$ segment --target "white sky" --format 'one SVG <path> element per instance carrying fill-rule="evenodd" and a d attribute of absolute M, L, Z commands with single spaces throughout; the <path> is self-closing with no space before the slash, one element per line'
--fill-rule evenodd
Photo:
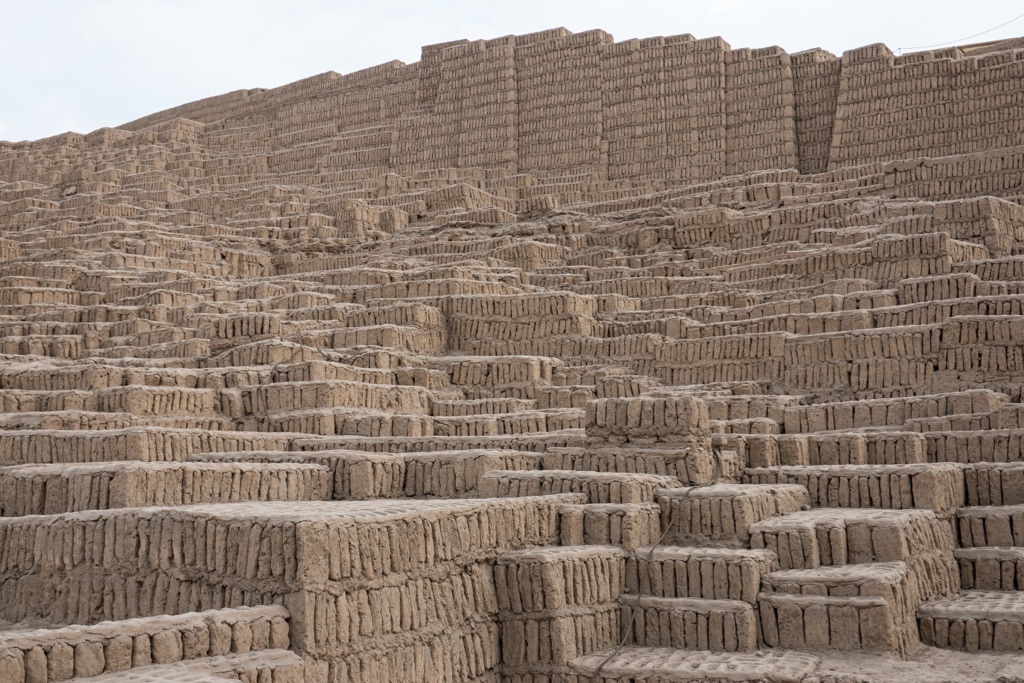
<path fill-rule="evenodd" d="M 409 0 L 277 0 L 0 0 L 0 140 L 35 139 L 71 130 L 83 133 L 121 123 L 193 100 L 243 88 L 274 87 L 329 70 L 346 73 L 394 59 L 417 62 L 420 46 L 462 38 L 476 39 L 531 32 L 562 26 L 576 32 L 600 27 L 619 39 L 688 33 L 700 38 L 722 35 L 734 48 L 779 45 L 791 53 L 818 46 L 835 53 L 880 41 L 894 49 L 950 42 L 985 31 L 1024 13 L 1022 0 L 675 0 L 515 0 L 498 3 L 468 0 L 417 2 Z M 977 42 L 1024 35 L 1024 18 L 968 41 Z"/>

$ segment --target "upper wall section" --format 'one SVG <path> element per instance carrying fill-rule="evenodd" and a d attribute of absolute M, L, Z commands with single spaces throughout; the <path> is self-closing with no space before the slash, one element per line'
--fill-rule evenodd
<path fill-rule="evenodd" d="M 603 30 L 578 33 L 555 29 L 539 33 L 474 41 L 464 40 L 423 47 L 421 61 L 410 65 L 395 61 L 350 74 L 329 72 L 275 89 L 239 91 L 177 107 L 121 126 L 134 131 L 182 117 L 203 123 L 202 142 L 215 153 L 234 159 L 224 164 L 294 177 L 296 183 L 344 184 L 393 172 L 402 174 L 471 168 L 502 173 L 677 184 L 708 181 L 739 173 L 786 167 L 812 174 L 852 165 L 955 154 L 1024 145 L 1024 51 L 1019 40 L 896 57 L 881 44 L 850 51 L 841 58 L 819 49 L 791 55 L 776 47 L 734 50 L 721 38 L 700 39 L 683 35 L 616 42 Z"/>
<path fill-rule="evenodd" d="M 970 47 L 918 53 L 896 58 L 886 46 L 878 44 L 846 52 L 842 58 L 837 112 L 829 161 L 830 169 L 852 165 L 909 158 L 946 156 L 1019 145 L 1024 141 L 1024 49 L 1017 47 L 1004 51 L 974 56 Z"/>

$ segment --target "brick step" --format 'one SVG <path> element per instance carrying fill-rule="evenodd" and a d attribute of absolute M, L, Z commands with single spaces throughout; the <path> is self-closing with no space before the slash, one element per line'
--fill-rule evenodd
<path fill-rule="evenodd" d="M 860 650 L 902 653 L 907 644 L 902 642 L 890 606 L 884 598 L 879 596 L 827 596 L 775 593 L 762 593 L 759 597 L 758 606 L 762 637 L 765 646 L 770 648 Z"/>
<path fill-rule="evenodd" d="M 504 471 L 496 470 L 484 474 L 480 481 L 480 497 L 510 497 L 544 495 L 551 493 L 585 493 L 589 503 L 645 503 L 654 501 L 656 491 L 679 485 L 677 478 L 661 475 L 596 472 L 573 470 Z"/>
<path fill-rule="evenodd" d="M 221 683 L 227 680 L 236 680 L 242 683 L 303 683 L 305 667 L 301 657 L 295 653 L 287 650 L 280 649 L 253 653 L 227 655 L 165 665 L 153 665 L 124 672 L 108 673 L 89 679 L 90 683 Z"/>
<path fill-rule="evenodd" d="M 1016 415 L 1002 410 L 993 411 L 907 420 L 903 425 L 906 430 L 916 432 L 983 431 L 1003 429 L 1014 429 L 1018 427 Z"/>
<path fill-rule="evenodd" d="M 1024 590 L 1024 548 L 985 547 L 961 548 L 953 551 L 960 568 L 961 585 L 964 590 L 971 589 L 1005 591 Z"/>
<path fill-rule="evenodd" d="M 542 453 L 552 447 L 570 447 L 582 445 L 586 437 L 583 429 L 569 429 L 554 432 L 492 436 L 454 437 L 434 436 L 404 437 L 340 436 L 314 437 L 303 435 L 291 441 L 292 448 L 297 451 L 312 451 L 338 449 L 393 453 L 477 449 L 503 449 Z"/>
<path fill-rule="evenodd" d="M 959 534 L 958 539 L 960 548 L 987 547 L 1024 547 L 1024 505 L 1004 505 L 1002 506 L 979 506 L 962 508 L 956 511 L 956 523 Z"/>
<path fill-rule="evenodd" d="M 593 545 L 568 546 L 564 545 L 506 552 L 497 558 L 494 568 L 494 580 L 498 609 L 519 614 L 564 610 L 569 607 L 592 606 L 616 601 L 623 592 L 624 566 L 628 554 L 621 547 Z"/>
<path fill-rule="evenodd" d="M 1009 429 L 1020 429 L 1024 428 L 1024 403 L 1009 403 L 1003 405 L 999 410 L 999 421 L 1002 428 Z"/>
<path fill-rule="evenodd" d="M 147 617 L 49 629 L 13 630 L 0 631 L 0 647 L 15 663 L 6 665 L 16 672 L 20 670 L 27 681 L 56 681 L 112 674 L 155 664 L 164 665 L 189 660 L 259 651 L 287 649 L 289 645 L 288 611 L 280 606 L 223 609 L 166 616 Z M 1 680 L 23 683 L 15 678 Z"/>
<path fill-rule="evenodd" d="M 332 471 L 334 499 L 359 500 L 377 498 L 430 497 L 456 498 L 477 496 L 479 480 L 487 472 L 494 470 L 540 470 L 540 455 L 525 451 L 475 449 L 463 450 L 400 453 L 395 454 L 358 451 L 264 451 L 200 454 L 190 456 L 189 460 L 197 462 L 290 462 L 313 463 L 328 467 Z"/>
<path fill-rule="evenodd" d="M 974 463 L 963 466 L 966 495 L 966 505 L 971 506 L 1024 505 L 1024 462 L 1012 462 L 1010 463 Z"/>
<path fill-rule="evenodd" d="M 390 436 L 429 436 L 434 434 L 436 420 L 468 418 L 433 418 L 425 414 L 399 414 L 381 410 L 362 409 L 349 407 L 324 407 L 287 412 L 278 412 L 246 418 L 237 422 L 238 426 L 246 431 L 267 432 L 283 432 L 325 436 L 343 435 Z"/>
<path fill-rule="evenodd" d="M 770 632 L 781 634 L 781 625 L 765 626 L 763 619 L 773 609 L 781 609 L 780 605 L 793 603 L 779 602 L 776 596 L 794 596 L 824 598 L 879 598 L 884 602 L 886 615 L 881 621 L 888 645 L 880 649 L 905 653 L 917 643 L 916 609 L 922 601 L 936 596 L 929 576 L 918 576 L 904 561 L 788 570 L 769 573 L 763 576 L 758 601 L 766 636 Z M 842 609 L 827 601 L 812 602 L 804 607 L 804 642 L 807 647 L 830 649 L 833 645 L 838 649 L 879 649 L 873 646 L 865 647 L 863 642 L 856 642 L 856 629 L 844 636 L 853 639 L 845 642 L 839 628 L 830 634 L 829 618 L 844 619 Z"/>
<path fill-rule="evenodd" d="M 96 390 L 97 410 L 105 412 L 123 412 L 141 416 L 160 416 L 179 413 L 189 415 L 214 415 L 220 411 L 220 392 L 212 389 L 193 389 L 178 387 L 125 386 Z"/>
<path fill-rule="evenodd" d="M 967 651 L 990 650 L 1018 652 L 1024 650 L 1024 593 L 976 590 L 971 590 L 953 598 L 924 603 L 918 610 L 918 618 L 922 643 L 936 647 Z"/>
<path fill-rule="evenodd" d="M 743 482 L 750 484 L 796 484 L 807 489 L 812 507 L 833 507 L 903 509 L 929 509 L 938 512 L 948 512 L 963 505 L 964 499 L 963 473 L 960 467 L 950 464 L 926 463 L 911 465 L 826 465 L 797 467 L 751 468 L 744 471 Z"/>
<path fill-rule="evenodd" d="M 534 388 L 536 408 L 578 408 L 585 409 L 586 402 L 596 398 L 596 391 L 594 386 L 590 385 L 571 384 L 551 386 L 538 385 Z"/>
<path fill-rule="evenodd" d="M 571 660 L 570 667 L 588 683 L 646 683 L 653 681 L 668 683 L 745 683 L 751 681 L 762 681 L 766 683 L 801 683 L 817 670 L 820 660 L 817 656 L 807 653 L 781 651 L 759 652 L 755 654 L 690 651 L 668 648 L 627 646 L 613 651 L 598 652 Z"/>
<path fill-rule="evenodd" d="M 703 484 L 711 482 L 715 474 L 714 454 L 706 450 L 690 448 L 647 448 L 624 445 L 620 447 L 573 447 L 548 449 L 543 455 L 544 469 L 552 469 L 665 475 L 675 477 L 684 484 Z"/>
<path fill-rule="evenodd" d="M 506 552 L 496 558 L 493 571 L 493 584 L 496 598 L 502 668 L 507 675 L 514 676 L 516 672 L 532 672 L 539 666 L 549 671 L 564 667 L 566 660 L 582 653 L 611 647 L 620 640 L 620 611 L 618 599 L 622 591 L 623 566 L 626 554 L 621 548 L 606 546 L 537 547 Z"/>
<path fill-rule="evenodd" d="M 447 417 L 471 415 L 482 415 L 501 414 L 537 410 L 537 400 L 506 398 L 487 398 L 485 399 L 446 401 L 433 401 L 431 405 L 431 414 L 436 417 Z"/>
<path fill-rule="evenodd" d="M 26 412 L 44 412 L 72 410 L 98 412 L 98 404 L 97 391 L 76 389 L 47 391 L 41 390 L 3 389 L 0 393 L 0 409 L 3 413 Z"/>
<path fill-rule="evenodd" d="M 800 404 L 801 397 L 797 396 L 775 395 L 731 395 L 729 396 L 713 396 L 705 399 L 708 411 L 709 420 L 742 420 L 754 418 L 766 418 L 780 424 L 784 421 L 786 408 Z"/>
<path fill-rule="evenodd" d="M 781 428 L 778 423 L 768 418 L 758 417 L 754 418 L 727 420 L 709 420 L 709 427 L 713 434 L 737 434 L 760 435 L 777 435 L 781 433 Z"/>
<path fill-rule="evenodd" d="M 225 392 L 224 411 L 232 417 L 239 418 L 249 415 L 261 415 L 296 412 L 326 406 L 338 408 L 358 408 L 406 414 L 431 414 L 431 392 L 424 387 L 381 384 L 342 380 L 324 380 L 320 381 L 281 381 L 243 388 L 237 391 L 237 397 L 229 402 L 229 393 Z"/>
<path fill-rule="evenodd" d="M 998 410 L 1001 403 L 1006 401 L 1006 396 L 986 389 L 902 397 L 838 402 L 786 407 L 784 420 L 785 432 L 789 434 L 888 426 L 901 428 L 907 420 Z"/>
<path fill-rule="evenodd" d="M 743 601 L 688 598 L 672 598 L 624 595 L 620 598 L 623 634 L 629 633 L 632 644 L 651 647 L 672 647 L 688 650 L 704 650 L 716 652 L 753 652 L 758 645 L 757 619 L 752 605 Z"/>
<path fill-rule="evenodd" d="M 824 508 L 800 512 L 757 522 L 751 526 L 751 548 L 768 548 L 776 553 L 781 569 L 812 569 L 817 567 L 902 561 L 914 566 L 918 562 L 925 562 L 934 573 L 937 589 L 945 593 L 947 586 L 958 587 L 952 555 L 954 540 L 949 523 L 931 511 L 915 510 L 828 509 Z"/>
<path fill-rule="evenodd" d="M 911 432 L 887 431 L 866 431 L 862 432 L 836 432 L 809 434 L 783 434 L 775 438 L 777 454 L 770 453 L 759 462 L 751 458 L 750 466 L 861 465 L 901 465 L 927 462 L 926 440 L 923 435 Z M 772 443 L 765 447 L 771 449 Z"/>
<path fill-rule="evenodd" d="M 562 545 L 615 545 L 630 551 L 656 543 L 661 536 L 661 508 L 655 503 L 632 503 L 620 504 L 598 503 L 594 504 L 564 504 L 559 507 L 560 538 Z"/>
<path fill-rule="evenodd" d="M 125 413 L 70 410 L 46 412 L 21 412 L 0 414 L 0 430 L 7 431 L 79 430 L 84 431 L 116 430 L 139 426 L 148 425 L 150 421 Z M 185 416 L 181 418 L 164 418 L 174 429 L 180 424 L 186 427 L 191 424 L 209 425 L 221 429 L 231 429 L 232 425 L 227 421 L 214 418 L 193 418 Z"/>
<path fill-rule="evenodd" d="M 0 514 L 7 516 L 47 514 L 116 508 L 263 501 L 331 500 L 332 494 L 332 474 L 328 468 L 317 464 L 283 463 L 203 463 L 131 462 L 83 464 L 69 466 L 49 464 L 12 466 L 0 469 Z"/>
<path fill-rule="evenodd" d="M 442 436 L 496 436 L 550 432 L 565 429 L 583 428 L 585 424 L 585 412 L 580 409 L 549 409 L 547 410 L 523 410 L 515 412 L 492 414 L 481 414 L 433 418 L 433 433 Z"/>
<path fill-rule="evenodd" d="M 805 487 L 793 485 L 765 485 L 717 484 L 703 487 L 665 489 L 657 492 L 657 501 L 661 507 L 662 527 L 670 531 L 665 541 L 678 545 L 728 545 L 736 547 L 749 546 L 750 537 L 749 526 L 761 520 L 797 511 L 809 504 Z"/>
<path fill-rule="evenodd" d="M 625 585 L 626 593 L 667 598 L 698 598 L 712 600 L 738 600 L 754 605 L 760 588 L 762 575 L 778 569 L 778 560 L 772 551 L 731 548 L 699 548 L 675 546 L 639 547 L 626 561 Z"/>
<path fill-rule="evenodd" d="M 1024 429 L 1002 429 L 1000 430 L 957 431 L 923 432 L 927 445 L 928 462 L 979 463 L 983 462 L 994 463 L 1018 462 L 1024 460 Z"/>
<path fill-rule="evenodd" d="M 137 461 L 185 461 L 192 453 L 234 451 L 242 449 L 265 450 L 287 449 L 296 435 L 243 432 L 227 432 L 208 430 L 169 429 L 156 427 L 139 427 L 126 429 L 91 431 L 52 431 L 46 430 L 0 431 L 0 465 L 36 463 L 71 463 Z"/>

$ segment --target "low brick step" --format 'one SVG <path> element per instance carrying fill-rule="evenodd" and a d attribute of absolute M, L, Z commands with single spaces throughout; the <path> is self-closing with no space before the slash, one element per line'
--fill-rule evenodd
<path fill-rule="evenodd" d="M 567 504 L 560 506 L 559 513 L 562 545 L 614 545 L 630 550 L 656 543 L 661 535 L 661 509 L 656 503 L 635 503 L 623 504 L 593 503 L 589 504 Z"/>
<path fill-rule="evenodd" d="M 1005 505 L 1001 506 L 979 506 L 962 508 L 956 511 L 956 518 L 959 546 L 963 548 L 984 547 L 1024 547 L 1024 505 Z"/>
<path fill-rule="evenodd" d="M 784 421 L 786 433 L 801 433 L 883 426 L 901 426 L 909 419 L 954 415 L 996 410 L 1006 397 L 999 393 L 983 389 L 968 391 L 905 397 L 875 399 L 786 407 Z"/>
<path fill-rule="evenodd" d="M 760 588 L 762 574 L 779 569 L 777 557 L 771 551 L 730 548 L 703 548 L 672 546 L 638 548 L 626 562 L 625 579 L 626 593 L 671 598 L 696 598 L 722 600 L 738 600 L 754 604 Z"/>
<path fill-rule="evenodd" d="M 976 548 L 961 548 L 954 551 L 954 556 L 960 567 L 961 585 L 963 589 L 974 589 L 1003 591 L 1024 590 L 1024 548 L 978 547 Z"/>
<path fill-rule="evenodd" d="M 918 613 L 921 641 L 926 645 L 957 650 L 976 651 L 994 650 L 1001 651 L 1024 651 L 1024 593 L 993 591 L 973 590 L 966 591 L 957 597 L 926 603 L 919 608 Z"/>
<path fill-rule="evenodd" d="M 245 387 L 238 391 L 238 400 L 225 408 L 234 419 L 257 415 L 293 414 L 328 406 L 335 408 L 353 408 L 412 415 L 417 414 L 426 415 L 430 413 L 431 398 L 430 391 L 423 387 L 372 383 L 343 380 L 324 380 L 320 381 L 280 381 Z"/>
<path fill-rule="evenodd" d="M 772 457 L 770 443 L 767 456 L 759 462 L 752 458 L 750 466 L 865 465 L 901 465 L 927 462 L 927 446 L 925 437 L 918 433 L 894 431 L 878 431 L 860 432 L 836 432 L 805 434 L 782 434 L 775 438 L 778 453 Z"/>
<path fill-rule="evenodd" d="M 140 618 L 50 629 L 16 630 L 0 631 L 0 650 L 15 662 L 7 664 L 12 672 L 22 672 L 23 679 L 0 677 L 4 682 L 55 681 L 112 674 L 155 664 L 162 665 L 210 657 L 289 648 L 288 611 L 280 606 L 224 609 L 203 612 Z"/>
<path fill-rule="evenodd" d="M 765 574 L 762 579 L 762 592 L 758 597 L 758 604 L 769 603 L 764 609 L 771 609 L 775 595 L 815 596 L 827 598 L 874 597 L 883 599 L 887 607 L 891 650 L 905 654 L 917 641 L 916 611 L 922 601 L 936 597 L 930 576 L 919 576 L 904 562 L 884 562 L 879 563 L 787 570 Z M 828 648 L 837 634 L 829 634 L 828 621 L 828 602 L 817 606 L 808 606 L 805 610 L 805 642 L 807 646 Z M 839 649 L 849 649 L 849 643 L 838 640 Z"/>
<path fill-rule="evenodd" d="M 450 401 L 432 401 L 431 406 L 431 414 L 436 417 L 447 417 L 471 415 L 486 415 L 512 413 L 537 409 L 537 401 L 528 399 L 504 398 L 487 398 L 483 399 Z"/>
<path fill-rule="evenodd" d="M 711 482 L 715 474 L 714 455 L 707 450 L 690 448 L 647 448 L 624 445 L 616 448 L 591 447 L 550 448 L 543 454 L 544 469 L 578 470 L 664 475 L 676 477 L 683 484 L 703 484 Z"/>
<path fill-rule="evenodd" d="M 562 669 L 566 660 L 583 653 L 612 647 L 620 641 L 620 599 L 625 553 L 621 548 L 608 546 L 548 546 L 504 553 L 497 557 L 493 572 L 495 593 L 497 600 L 497 627 L 500 631 L 500 649 L 501 663 L 506 675 L 516 677 L 518 672 L 530 672 L 542 667 L 548 671 Z M 423 680 L 425 676 L 396 678 L 386 680 Z"/>
<path fill-rule="evenodd" d="M 630 631 L 630 641 L 635 645 L 653 647 L 672 647 L 688 650 L 703 650 L 715 652 L 752 652 L 757 649 L 757 619 L 751 604 L 742 601 L 687 598 L 672 598 L 624 595 L 620 598 L 623 635 Z"/>
<path fill-rule="evenodd" d="M 44 430 L 85 430 L 92 431 L 122 429 L 148 424 L 148 421 L 126 413 L 69 410 L 67 411 L 39 412 L 21 412 L 0 414 L 0 429 L 7 431 L 33 431 L 37 433 Z M 230 428 L 230 423 L 224 422 L 224 428 Z M 170 421 L 179 422 L 177 418 L 170 418 Z M 191 421 L 190 417 L 183 421 Z M 212 423 L 217 420 L 209 419 Z"/>
<path fill-rule="evenodd" d="M 926 432 L 922 434 L 926 441 L 929 462 L 943 462 L 976 463 L 982 462 L 997 463 L 1018 462 L 1024 459 L 1024 429 L 1003 429 L 995 430 Z"/>
<path fill-rule="evenodd" d="M 902 653 L 906 646 L 902 641 L 889 603 L 881 596 L 828 596 L 774 593 L 763 593 L 759 596 L 758 607 L 763 642 L 766 647 L 781 647 L 789 649 L 821 649 L 860 650 Z"/>
<path fill-rule="evenodd" d="M 124 429 L 95 431 L 54 431 L 46 430 L 0 431 L 0 465 L 40 463 L 57 463 L 68 464 L 94 462 L 146 461 L 185 461 L 193 453 L 232 451 L 243 449 L 264 450 L 287 448 L 294 435 L 244 432 L 172 429 L 152 427 L 137 427 Z"/>
<path fill-rule="evenodd" d="M 1011 429 L 1019 429 L 1024 428 L 1024 403 L 1009 403 L 1003 405 L 999 410 L 999 417 L 1002 428 Z"/>
<path fill-rule="evenodd" d="M 720 420 L 709 420 L 709 427 L 712 434 L 735 434 L 758 435 L 777 435 L 781 433 L 781 428 L 778 423 L 773 420 L 762 417 L 755 418 Z"/>
<path fill-rule="evenodd" d="M 541 453 L 552 447 L 581 446 L 586 437 L 583 429 L 549 433 L 478 437 L 444 437 L 440 436 L 394 437 L 345 436 L 321 437 L 298 436 L 291 440 L 290 446 L 294 451 L 351 450 L 384 453 L 395 453 L 479 449 L 497 449 Z"/>
<path fill-rule="evenodd" d="M 70 465 L 25 465 L 0 468 L 0 514 L 7 516 L 47 514 L 116 508 L 263 501 L 330 500 L 332 492 L 332 474 L 328 468 L 317 464 L 285 463 L 251 463 L 239 462 L 213 463 L 123 462 Z"/>
<path fill-rule="evenodd" d="M 915 510 L 828 509 L 824 508 L 800 512 L 759 522 L 751 526 L 751 547 L 766 548 L 776 553 L 781 569 L 811 569 L 816 567 L 900 561 L 913 565 L 919 562 L 926 563 L 943 595 L 947 588 L 956 589 L 956 569 L 952 557 L 954 539 L 949 523 L 931 511 Z"/>
<path fill-rule="evenodd" d="M 623 590 L 624 568 L 627 554 L 622 548 L 614 546 L 582 545 L 570 546 L 540 547 L 504 553 L 497 558 L 494 567 L 494 579 L 498 608 L 503 611 L 517 613 L 535 613 L 565 610 L 572 607 L 597 605 L 617 601 Z"/>
<path fill-rule="evenodd" d="M 817 670 L 821 659 L 808 653 L 780 651 L 759 652 L 755 654 L 684 651 L 680 649 L 627 646 L 614 651 L 600 652 L 575 659 L 570 662 L 570 667 L 589 683 L 649 683 L 653 681 L 668 683 L 747 683 L 752 680 L 768 683 L 800 683 Z"/>
<path fill-rule="evenodd" d="M 458 416 L 432 418 L 432 433 L 441 436 L 492 436 L 532 434 L 585 427 L 585 412 L 581 409 L 549 409 L 547 410 L 530 410 L 493 414 L 470 414 Z"/>
<path fill-rule="evenodd" d="M 170 414 L 201 415 L 214 415 L 220 411 L 220 395 L 216 389 L 196 389 L 180 387 L 123 386 L 96 390 L 97 410 L 104 412 L 122 412 L 140 416 L 164 416 Z"/>
<path fill-rule="evenodd" d="M 730 395 L 726 396 L 713 396 L 704 399 L 707 407 L 710 420 L 738 420 L 754 418 L 767 418 L 780 424 L 784 421 L 785 411 L 788 407 L 798 405 L 802 398 L 798 396 L 774 395 Z"/>
<path fill-rule="evenodd" d="M 904 428 L 909 431 L 922 433 L 933 432 L 996 430 L 1000 429 L 1017 428 L 1016 414 L 1012 416 L 1007 412 L 1004 420 L 1004 414 L 1001 410 L 993 411 L 940 417 L 918 418 L 905 421 Z"/>
<path fill-rule="evenodd" d="M 172 664 L 141 667 L 130 671 L 104 674 L 88 680 L 92 683 L 222 683 L 226 680 L 237 680 L 241 683 L 303 683 L 305 667 L 302 658 L 294 652 L 282 649 L 251 653 L 228 655 Z"/>
<path fill-rule="evenodd" d="M 551 493 L 585 493 L 589 503 L 644 503 L 654 501 L 657 490 L 679 485 L 678 479 L 661 475 L 592 472 L 573 470 L 508 471 L 495 470 L 484 474 L 480 481 L 480 497 L 510 497 L 544 495 Z"/>
<path fill-rule="evenodd" d="M 666 541 L 679 545 L 692 545 L 713 544 L 749 547 L 749 526 L 761 520 L 797 511 L 809 504 L 805 487 L 794 485 L 764 485 L 718 484 L 704 487 L 686 487 L 661 490 L 657 494 L 657 501 L 662 508 L 662 527 L 669 530 Z"/>
<path fill-rule="evenodd" d="M 963 466 L 966 494 L 966 505 L 971 506 L 1024 505 L 1024 462 L 1013 462 L 1011 463 L 974 463 Z"/>
<path fill-rule="evenodd" d="M 402 414 L 381 410 L 364 409 L 342 406 L 260 414 L 238 421 L 238 428 L 246 431 L 295 433 L 321 436 L 356 435 L 394 437 L 401 436 L 429 436 L 435 433 L 435 420 L 470 420 L 474 418 L 434 418 L 424 414 Z M 485 429 L 484 434 L 496 433 Z"/>
<path fill-rule="evenodd" d="M 924 509 L 946 512 L 962 506 L 964 501 L 964 476 L 960 467 L 950 464 L 929 463 L 909 465 L 831 465 L 795 467 L 753 468 L 745 470 L 742 481 L 751 484 L 797 484 L 807 489 L 811 506 L 816 507 L 847 508 Z"/>
<path fill-rule="evenodd" d="M 477 497 L 479 481 L 483 474 L 492 470 L 528 470 L 540 468 L 540 455 L 529 452 L 507 450 L 469 449 L 459 450 L 397 453 L 382 453 L 346 450 L 298 452 L 290 451 L 250 451 L 192 455 L 189 461 L 230 462 L 302 462 L 322 465 L 332 469 L 334 498 L 344 500 L 359 500 L 379 498 L 426 497 Z"/>

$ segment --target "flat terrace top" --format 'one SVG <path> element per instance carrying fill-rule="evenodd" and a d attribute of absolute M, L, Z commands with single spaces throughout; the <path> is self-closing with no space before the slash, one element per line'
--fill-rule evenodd
<path fill-rule="evenodd" d="M 428 500 L 420 499 L 382 499 L 362 501 L 281 501 L 191 505 L 171 508 L 166 507 L 123 508 L 106 510 L 75 512 L 56 515 L 14 517 L 0 520 L 0 526 L 7 525 L 36 524 L 58 520 L 71 521 L 87 521 L 120 516 L 130 516 L 138 518 L 199 518 L 226 521 L 241 521 L 272 524 L 311 522 L 340 523 L 380 523 L 416 517 L 431 520 L 491 509 L 511 509 L 584 502 L 582 494 L 556 494 L 530 497 L 453 500 L 449 499 Z"/>

